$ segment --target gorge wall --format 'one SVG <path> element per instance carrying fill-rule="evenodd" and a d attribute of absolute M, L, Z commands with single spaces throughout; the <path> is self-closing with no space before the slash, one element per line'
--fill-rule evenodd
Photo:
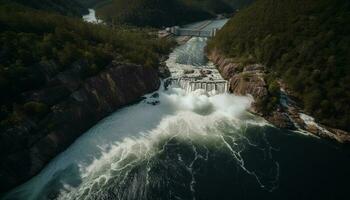
<path fill-rule="evenodd" d="M 318 123 L 311 117 L 304 114 L 306 112 L 296 102 L 290 99 L 289 95 L 292 96 L 290 90 L 279 80 L 278 87 L 278 99 L 273 108 L 268 109 L 269 105 L 269 101 L 275 101 L 276 95 L 272 94 L 271 89 L 271 85 L 268 84 L 266 79 L 267 73 L 265 66 L 258 64 L 252 64 L 244 65 L 241 63 L 237 62 L 233 59 L 227 58 L 215 50 L 209 52 L 208 57 L 216 66 L 224 79 L 229 80 L 229 91 L 238 95 L 249 95 L 254 98 L 254 102 L 250 110 L 250 111 L 263 117 L 272 124 L 279 128 L 304 131 L 304 130 L 319 137 L 328 139 L 342 143 L 350 143 L 350 135 L 348 132 L 338 129 L 326 126 Z"/>
<path fill-rule="evenodd" d="M 50 106 L 50 111 L 45 117 L 39 120 L 29 116 L 25 118 L 21 124 L 3 131 L 1 135 L 0 142 L 1 161 L 0 168 L 0 192 L 4 192 L 17 185 L 22 183 L 38 173 L 47 163 L 59 153 L 65 150 L 77 138 L 100 120 L 121 107 L 139 101 L 144 94 L 157 90 L 160 85 L 158 70 L 154 68 L 131 64 L 113 63 L 100 73 L 84 80 L 79 77 L 81 68 L 85 65 L 84 61 L 80 61 L 71 69 L 60 73 L 51 78 L 51 81 L 42 89 L 24 94 L 26 99 L 30 99 L 35 102 L 42 102 Z M 55 69 L 55 63 L 43 67 L 49 77 Z"/>

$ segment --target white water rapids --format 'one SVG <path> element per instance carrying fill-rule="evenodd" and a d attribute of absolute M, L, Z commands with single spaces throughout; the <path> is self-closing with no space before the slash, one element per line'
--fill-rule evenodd
<path fill-rule="evenodd" d="M 104 184 L 111 178 L 120 171 L 131 166 L 135 163 L 148 159 L 159 152 L 158 146 L 164 144 L 164 141 L 175 137 L 181 140 L 188 140 L 208 142 L 222 139 L 223 134 L 220 130 L 220 124 L 230 126 L 236 129 L 249 122 L 254 123 L 250 115 L 244 111 L 250 106 L 251 100 L 245 97 L 239 97 L 227 94 L 208 96 L 199 90 L 188 94 L 182 89 L 173 88 L 168 91 L 159 91 L 159 105 L 153 106 L 145 102 L 119 110 L 111 116 L 102 121 L 86 133 L 64 152 L 55 159 L 37 176 L 30 181 L 13 192 L 10 196 L 15 195 L 19 199 L 36 200 L 46 197 L 53 187 L 60 187 L 58 199 L 74 199 L 78 196 L 83 196 L 86 189 L 90 190 L 100 184 Z"/>
<path fill-rule="evenodd" d="M 103 21 L 99 19 L 97 19 L 96 15 L 96 11 L 93 9 L 89 9 L 89 14 L 83 16 L 83 20 L 87 22 L 92 23 L 98 24 L 99 23 L 103 23 Z"/>
<path fill-rule="evenodd" d="M 261 187 L 270 190 L 274 189 L 278 180 L 278 164 L 271 160 L 272 169 L 268 168 L 273 177 L 265 183 L 258 174 L 246 167 L 241 153 L 249 146 L 263 151 L 267 159 L 271 159 L 271 148 L 262 148 L 248 140 L 244 134 L 247 126 L 266 126 L 264 120 L 249 114 L 246 110 L 252 102 L 251 98 L 235 96 L 227 93 L 218 94 L 200 89 L 191 92 L 175 87 L 171 87 L 166 91 L 162 86 L 155 95 L 149 94 L 143 102 L 119 110 L 96 125 L 84 134 L 66 150 L 49 163 L 41 173 L 28 182 L 9 193 L 4 199 L 23 199 L 28 200 L 45 199 L 115 199 L 144 199 L 153 184 L 157 184 L 151 172 L 156 168 L 155 159 L 163 154 L 175 140 L 189 144 L 193 158 L 186 158 L 186 154 L 177 153 L 177 162 L 181 164 L 190 175 L 191 179 L 188 188 L 194 196 L 196 183 L 195 174 L 196 162 L 208 160 L 209 152 L 213 149 L 221 149 L 231 155 L 231 159 L 236 162 L 238 167 L 250 176 L 252 176 Z M 203 60 L 203 50 L 206 39 L 194 38 L 186 44 L 177 48 L 166 63 L 175 78 L 182 75 L 183 70 L 188 68 L 195 69 L 197 75 L 198 69 L 209 69 L 213 71 L 211 77 L 221 78 L 219 74 L 211 64 Z M 130 177 L 141 164 L 145 169 L 144 175 L 134 179 Z M 112 192 L 104 188 L 113 185 L 117 185 Z M 159 102 L 155 107 L 151 102 Z M 173 193 L 168 193 L 171 195 L 176 194 L 175 188 Z M 109 196 L 103 198 L 107 192 Z"/>

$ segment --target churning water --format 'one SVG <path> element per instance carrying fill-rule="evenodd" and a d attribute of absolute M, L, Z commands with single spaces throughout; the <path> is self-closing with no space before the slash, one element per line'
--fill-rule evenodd
<path fill-rule="evenodd" d="M 97 19 L 95 10 L 94 9 L 90 9 L 88 10 L 89 12 L 88 14 L 83 16 L 83 20 L 90 23 L 94 23 L 96 24 L 103 23 L 103 21 L 98 19 Z"/>
<path fill-rule="evenodd" d="M 235 96 L 225 93 L 220 94 L 202 89 L 191 91 L 171 85 L 166 90 L 163 86 L 156 93 L 147 95 L 145 100 L 137 104 L 119 110 L 96 125 L 82 136 L 64 152 L 58 156 L 36 177 L 6 195 L 3 199 L 36 200 L 56 199 L 69 200 L 108 200 L 117 199 L 126 200 L 206 199 L 220 200 L 225 199 L 346 199 L 350 174 L 349 154 L 341 146 L 333 145 L 314 138 L 274 128 L 262 119 L 251 114 L 246 111 L 252 102 L 251 98 Z M 212 75 L 204 78 L 221 79 L 211 64 L 204 60 L 202 49 L 206 39 L 194 38 L 186 44 L 176 49 L 167 62 L 174 78 L 183 77 L 186 70 L 196 69 L 191 76 L 197 76 L 200 69 L 210 69 Z"/>

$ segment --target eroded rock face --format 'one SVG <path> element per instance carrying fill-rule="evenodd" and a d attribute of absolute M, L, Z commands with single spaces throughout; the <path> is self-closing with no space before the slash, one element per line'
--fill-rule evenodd
<path fill-rule="evenodd" d="M 267 114 L 262 112 L 258 106 L 265 99 L 269 97 L 268 86 L 265 80 L 265 67 L 260 64 L 255 64 L 247 65 L 243 67 L 236 63 L 231 59 L 227 59 L 221 56 L 218 52 L 214 51 L 209 55 L 209 59 L 212 60 L 217 67 L 223 77 L 227 80 L 229 80 L 229 90 L 233 93 L 239 95 L 249 95 L 254 98 L 254 102 L 251 107 L 250 111 L 261 116 L 263 116 L 272 124 L 280 128 L 293 129 L 295 128 L 287 113 L 283 111 L 279 106 L 277 110 Z"/>
<path fill-rule="evenodd" d="M 280 128 L 287 129 L 295 129 L 295 127 L 294 125 L 289 118 L 288 114 L 284 112 L 282 112 L 274 111 L 271 115 L 267 116 L 267 120 L 272 124 Z"/>
<path fill-rule="evenodd" d="M 59 153 L 66 149 L 74 140 L 104 117 L 121 107 L 138 101 L 144 94 L 149 93 L 159 88 L 160 84 L 158 70 L 154 68 L 148 68 L 141 66 L 130 64 L 115 64 L 110 66 L 104 71 L 95 76 L 82 80 L 78 77 L 74 77 L 74 73 L 62 73 L 52 79 L 53 81 L 52 85 L 39 91 L 34 91 L 30 94 L 24 94 L 29 98 L 42 101 L 50 105 L 51 109 L 48 115 L 38 122 L 33 121 L 29 119 L 24 121 L 21 125 L 6 130 L 1 134 L 0 147 L 1 151 L 0 178 L 0 192 L 5 191 L 27 180 L 39 172 L 44 166 L 47 163 Z"/>
<path fill-rule="evenodd" d="M 266 82 L 264 78 L 265 74 L 265 67 L 259 64 L 249 65 L 242 67 L 231 59 L 227 59 L 221 56 L 215 51 L 209 55 L 209 59 L 214 62 L 223 78 L 229 81 L 229 91 L 235 94 L 240 95 L 250 95 L 254 98 L 255 102 L 252 106 L 251 110 L 255 113 L 260 114 L 256 107 L 257 103 L 262 100 L 268 96 L 268 91 Z"/>
<path fill-rule="evenodd" d="M 234 94 L 243 95 L 250 95 L 256 100 L 254 101 L 259 101 L 266 97 L 268 94 L 267 85 L 263 77 L 264 73 L 260 71 L 244 71 L 233 76 L 229 79 L 230 89 L 230 91 L 234 93 Z"/>
<path fill-rule="evenodd" d="M 337 141 L 338 141 L 342 143 L 350 144 L 350 133 L 347 132 L 342 130 L 332 128 L 331 130 L 333 134 L 334 133 L 335 134 Z"/>
<path fill-rule="evenodd" d="M 264 78 L 265 76 L 265 66 L 258 64 L 249 65 L 242 67 L 238 64 L 234 64 L 234 60 L 223 57 L 216 51 L 212 51 L 208 57 L 215 64 L 224 79 L 229 80 L 229 90 L 233 93 L 239 95 L 251 95 L 255 101 L 250 109 L 254 113 L 264 117 L 269 122 L 279 128 L 291 129 L 293 130 L 299 128 L 315 135 L 323 138 L 337 141 L 341 143 L 350 143 L 350 134 L 345 131 L 328 127 L 317 123 L 318 122 L 307 123 L 299 116 L 304 111 L 294 102 L 287 105 L 280 104 L 273 112 L 265 114 L 260 111 L 257 105 L 269 95 L 267 83 Z M 279 86 L 285 90 L 283 91 L 289 91 L 281 81 Z M 288 92 L 287 96 L 294 96 Z"/>
<path fill-rule="evenodd" d="M 221 56 L 215 52 L 214 52 L 209 55 L 209 59 L 215 64 L 219 71 L 221 75 L 224 79 L 228 80 L 233 76 L 241 71 L 239 64 L 234 63 L 232 59 L 228 59 Z"/>

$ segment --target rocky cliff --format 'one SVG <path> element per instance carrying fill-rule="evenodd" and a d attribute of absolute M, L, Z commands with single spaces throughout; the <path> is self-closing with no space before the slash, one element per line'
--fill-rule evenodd
<path fill-rule="evenodd" d="M 229 81 L 229 91 L 238 95 L 249 95 L 254 98 L 254 102 L 250 110 L 250 111 L 263 117 L 272 124 L 280 128 L 305 130 L 319 137 L 335 140 L 341 143 L 350 143 L 350 134 L 344 131 L 325 126 L 318 123 L 311 117 L 304 114 L 304 112 L 297 103 L 290 98 L 292 94 L 281 81 L 278 87 L 282 90 L 278 92 L 278 102 L 273 109 L 266 111 L 267 101 L 271 101 L 272 93 L 268 90 L 270 89 L 266 79 L 267 72 L 265 67 L 260 64 L 255 64 L 243 65 L 240 63 L 235 62 L 235 60 L 227 58 L 221 55 L 218 51 L 214 50 L 209 53 L 208 57 L 216 66 L 224 79 Z"/>
<path fill-rule="evenodd" d="M 257 114 L 263 115 L 257 105 L 258 102 L 261 101 L 268 96 L 267 84 L 264 78 L 265 74 L 265 70 L 264 66 L 256 64 L 252 65 L 243 66 L 232 59 L 225 58 L 216 52 L 212 52 L 209 56 L 209 59 L 215 64 L 223 78 L 229 81 L 229 90 L 233 93 L 239 95 L 249 95 L 253 97 L 255 101 L 252 106 L 251 111 Z"/>
<path fill-rule="evenodd" d="M 80 78 L 81 70 L 86 63 L 79 61 L 70 70 L 62 72 L 49 78 L 49 83 L 39 90 L 23 94 L 24 98 L 33 102 L 40 102 L 49 106 L 49 110 L 45 116 L 39 119 L 32 116 L 24 117 L 19 125 L 1 131 L 3 132 L 0 136 L 0 154 L 1 158 L 0 171 L 0 192 L 5 191 L 27 180 L 36 174 L 53 158 L 59 153 L 66 149 L 74 140 L 100 120 L 119 108 L 126 105 L 136 102 L 145 94 L 156 90 L 160 84 L 158 72 L 156 68 L 145 67 L 132 64 L 113 63 L 103 71 L 96 75 L 86 79 Z M 47 76 L 50 76 L 50 71 L 55 71 L 55 63 L 41 66 L 46 72 Z"/>

